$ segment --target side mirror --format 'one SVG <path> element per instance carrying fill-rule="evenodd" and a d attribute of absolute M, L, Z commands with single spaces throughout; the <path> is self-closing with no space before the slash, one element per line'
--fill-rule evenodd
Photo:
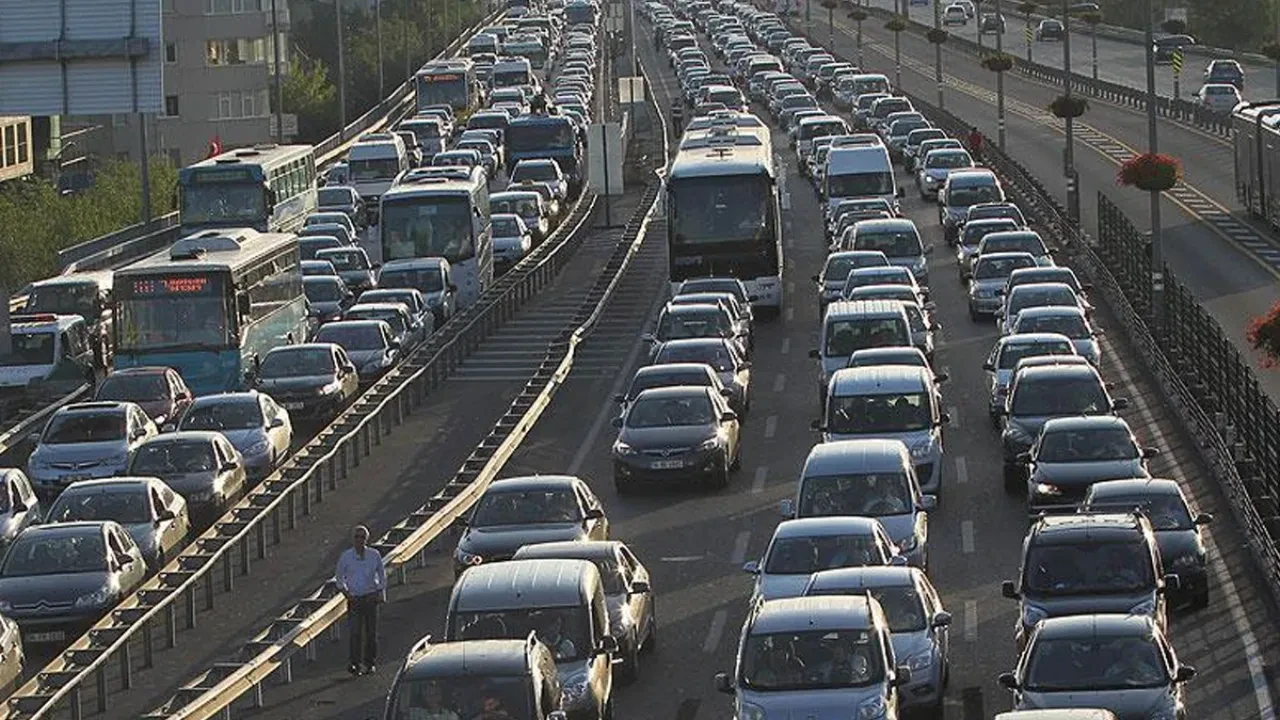
<path fill-rule="evenodd" d="M 625 402 L 626 398 L 625 394 L 621 393 L 613 394 L 613 401 L 617 403 L 621 403 Z"/>
<path fill-rule="evenodd" d="M 177 517 L 176 513 L 169 509 L 163 509 L 157 515 L 157 521 L 166 521 L 175 520 Z"/>
<path fill-rule="evenodd" d="M 352 364 L 344 365 L 342 369 L 344 373 L 349 374 L 353 374 L 357 372 L 356 367 Z"/>
<path fill-rule="evenodd" d="M 462 529 L 468 527 L 469 523 L 468 518 L 464 516 L 460 516 L 455 518 L 452 523 L 455 528 Z"/>
<path fill-rule="evenodd" d="M 616 638 L 611 635 L 605 635 L 599 642 L 596 652 L 598 654 L 613 654 L 619 652 L 619 647 Z"/>
<path fill-rule="evenodd" d="M 900 665 L 895 668 L 894 685 L 900 687 L 907 685 L 911 682 L 911 671 L 909 667 L 910 666 Z"/>
<path fill-rule="evenodd" d="M 612 427 L 620 429 L 623 425 L 623 416 L 617 416 L 611 420 Z"/>
<path fill-rule="evenodd" d="M 450 283 L 447 287 L 449 292 L 455 293 L 459 290 L 456 284 Z"/>
<path fill-rule="evenodd" d="M 742 569 L 746 573 L 754 575 L 758 575 L 761 571 L 760 561 L 756 560 L 755 560 L 745 562 Z"/>
<path fill-rule="evenodd" d="M 795 509 L 794 500 L 790 498 L 787 498 L 780 501 L 779 506 L 779 512 L 784 517 L 790 519 L 795 517 Z"/>
<path fill-rule="evenodd" d="M 894 555 L 890 560 L 890 566 L 900 567 L 905 566 L 909 564 L 908 558 L 906 556 L 900 555 Z"/>
<path fill-rule="evenodd" d="M 727 674 L 723 672 L 717 672 L 714 677 L 715 688 L 718 692 L 728 694 L 734 693 L 734 687 Z"/>
<path fill-rule="evenodd" d="M 1162 580 L 1165 592 L 1178 592 L 1181 588 L 1180 577 L 1176 574 L 1167 574 L 1163 576 Z"/>
<path fill-rule="evenodd" d="M 747 369 L 751 369 L 753 362 L 749 360 L 742 362 L 740 368 L 744 370 Z"/>
<path fill-rule="evenodd" d="M 811 280 L 816 283 L 821 283 L 822 281 L 820 277 L 820 276 L 815 274 L 811 276 Z"/>
<path fill-rule="evenodd" d="M 924 494 L 921 499 L 920 508 L 925 511 L 932 511 L 936 510 L 938 503 L 938 499 L 936 495 L 930 494 Z"/>
<path fill-rule="evenodd" d="M 1196 676 L 1197 672 L 1195 667 L 1187 665 L 1180 665 L 1175 675 L 1175 682 L 1182 683 L 1190 681 Z"/>
<path fill-rule="evenodd" d="M 1020 595 L 1013 581 L 1009 580 L 1004 580 L 1001 585 L 1001 592 L 1003 597 L 1009 599 L 1019 599 Z"/>
<path fill-rule="evenodd" d="M 929 256 L 933 254 L 935 250 L 935 245 L 931 244 L 924 247 L 923 251 L 923 255 Z"/>
<path fill-rule="evenodd" d="M 591 508 L 586 511 L 584 515 L 584 520 L 596 520 L 604 518 L 604 511 L 598 508 Z"/>
<path fill-rule="evenodd" d="M 641 341 L 652 344 L 656 342 L 655 336 L 651 333 L 645 333 L 641 335 Z"/>
<path fill-rule="evenodd" d="M 1112 407 L 1113 411 L 1118 411 L 1126 409 L 1129 407 L 1129 400 L 1126 398 L 1118 398 L 1112 401 Z"/>
<path fill-rule="evenodd" d="M 726 411 L 720 415 L 720 420 L 723 422 L 732 422 L 738 420 L 738 416 L 735 412 L 731 411 Z"/>
<path fill-rule="evenodd" d="M 943 383 L 949 381 L 949 374 L 945 372 L 939 372 L 934 375 L 935 383 Z"/>
<path fill-rule="evenodd" d="M 127 554 L 117 556 L 117 561 L 122 568 L 127 567 L 134 564 L 135 560 L 132 556 Z"/>
<path fill-rule="evenodd" d="M 176 423 L 167 423 L 161 426 L 160 431 L 163 433 L 175 432 L 177 429 Z"/>
<path fill-rule="evenodd" d="M 943 611 L 939 611 L 933 614 L 931 622 L 932 627 L 937 628 L 950 626 L 952 622 L 952 616 L 950 613 Z"/>
<path fill-rule="evenodd" d="M 222 464 L 219 471 L 226 472 L 230 472 L 236 470 L 240 466 L 238 462 L 234 460 L 230 460 Z"/>
<path fill-rule="evenodd" d="M 995 371 L 995 365 L 992 361 L 988 361 L 983 363 L 983 369 L 986 371 Z"/>
<path fill-rule="evenodd" d="M 284 426 L 284 422 L 283 418 L 277 417 L 270 422 L 269 428 L 274 429 L 279 428 Z"/>
<path fill-rule="evenodd" d="M 821 359 L 821 355 L 818 349 L 810 349 L 808 355 L 811 359 Z"/>
<path fill-rule="evenodd" d="M 1213 522 L 1214 516 L 1209 513 L 1199 513 L 1194 519 L 1194 524 L 1200 526 L 1208 525 Z"/>
<path fill-rule="evenodd" d="M 402 345 L 401 341 L 397 339 L 392 339 L 389 344 L 389 347 L 394 350 L 400 349 Z"/>
<path fill-rule="evenodd" d="M 651 588 L 648 582 L 644 581 L 636 581 L 632 583 L 630 591 L 631 594 L 645 594 L 651 592 Z"/>
<path fill-rule="evenodd" d="M 32 432 L 27 437 L 27 442 L 34 445 L 38 444 L 41 436 L 41 432 Z"/>
<path fill-rule="evenodd" d="M 820 432 L 826 432 L 826 425 L 820 420 L 813 420 L 810 424 L 811 431 Z"/>
<path fill-rule="evenodd" d="M 951 420 L 951 417 L 949 413 L 944 411 L 939 414 L 939 418 L 936 424 L 938 426 L 942 426 L 950 424 Z"/>
<path fill-rule="evenodd" d="M 1160 455 L 1160 449 L 1153 447 L 1148 447 L 1143 449 L 1141 454 L 1144 459 L 1154 458 Z"/>
<path fill-rule="evenodd" d="M 1010 690 L 1016 690 L 1019 688 L 1019 684 L 1013 672 L 1003 672 L 998 677 L 998 681 L 1000 685 Z"/>
<path fill-rule="evenodd" d="M 723 397 L 730 398 L 733 396 L 733 391 L 729 388 L 722 388 L 720 393 Z"/>

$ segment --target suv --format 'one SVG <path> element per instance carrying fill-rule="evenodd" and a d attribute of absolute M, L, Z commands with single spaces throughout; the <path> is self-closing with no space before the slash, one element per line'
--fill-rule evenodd
<path fill-rule="evenodd" d="M 32 315 L 14 315 L 11 320 L 12 349 L 9 355 L 0 357 L 0 397 L 20 397 L 29 390 L 37 390 L 41 384 L 53 384 L 48 389 L 51 394 L 63 394 L 57 391 L 65 384 L 67 392 L 86 382 L 95 383 L 102 363 L 98 345 L 94 343 L 88 323 L 79 315 L 36 314 Z"/>
<path fill-rule="evenodd" d="M 27 474 L 35 484 L 38 495 L 50 499 L 72 483 L 82 480 L 111 477 L 124 473 L 136 448 L 150 438 L 158 434 L 156 425 L 137 404 L 129 402 L 87 402 L 65 406 L 54 413 L 43 431 L 36 436 L 37 444 L 29 458 Z"/>
<path fill-rule="evenodd" d="M 1047 618 L 1098 613 L 1122 613 L 1151 617 L 1162 629 L 1167 626 L 1165 591 L 1177 591 L 1180 585 L 1177 575 L 1162 575 L 1160 555 L 1151 523 L 1142 512 L 1078 512 L 1073 509 L 1065 514 L 1041 514 L 1033 523 L 1024 540 L 1018 581 L 1007 580 L 1002 583 L 1002 596 L 1019 601 L 1020 609 L 1014 632 L 1020 652 L 1036 625 Z"/>
<path fill-rule="evenodd" d="M 561 709 L 562 692 L 552 652 L 531 632 L 525 640 L 503 639 L 470 640 L 433 643 L 429 634 L 412 647 L 395 677 L 388 697 L 384 715 L 385 720 L 415 716 L 419 712 L 466 718 L 482 716 L 496 700 L 499 708 L 515 717 L 541 717 L 550 720 L 565 720 L 567 716 Z"/>

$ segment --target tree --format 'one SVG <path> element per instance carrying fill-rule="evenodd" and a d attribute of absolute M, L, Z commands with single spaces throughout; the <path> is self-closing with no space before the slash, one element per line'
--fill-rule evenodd
<path fill-rule="evenodd" d="M 1176 35 L 1185 34 L 1187 30 L 1187 23 L 1181 19 L 1173 18 L 1169 18 L 1161 24 L 1162 30 L 1166 33 Z"/>
<path fill-rule="evenodd" d="M 315 143 L 337 131 L 338 118 L 337 105 L 337 90 L 326 69 L 322 64 L 307 57 L 300 51 L 295 51 L 293 62 L 283 84 L 284 107 L 298 116 L 299 132 L 298 140 L 302 142 Z"/>

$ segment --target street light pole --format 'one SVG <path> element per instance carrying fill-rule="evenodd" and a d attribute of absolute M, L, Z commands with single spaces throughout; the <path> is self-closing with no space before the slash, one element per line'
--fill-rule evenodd
<path fill-rule="evenodd" d="M 1004 151 L 1006 143 L 1006 130 L 1004 72 L 997 72 L 997 141 L 999 148 Z M 995 0 L 995 12 L 998 24 L 998 30 L 996 34 L 996 51 L 998 57 L 1003 57 L 1003 38 L 1005 27 L 1005 23 L 1001 7 L 1001 0 Z"/>
<path fill-rule="evenodd" d="M 894 36 L 895 66 L 895 87 L 898 92 L 902 92 L 902 84 L 901 80 L 902 74 L 900 35 L 901 37 L 901 31 L 895 31 Z M 895 0 L 895 15 L 900 17 L 902 14 L 901 6 L 907 0 Z"/>
<path fill-rule="evenodd" d="M 338 68 L 338 85 L 340 126 L 339 133 L 341 138 L 345 138 L 345 133 L 347 112 L 345 92 L 345 55 L 344 26 L 342 10 L 343 0 L 335 0 L 337 32 Z"/>
<path fill-rule="evenodd" d="M 276 143 L 284 145 L 283 106 L 282 75 L 283 69 L 281 62 L 281 49 L 282 35 L 279 30 L 279 17 L 277 9 L 277 0 L 272 0 L 270 9 L 272 18 L 271 24 L 274 68 L 275 70 L 274 77 L 276 132 Z"/>
<path fill-rule="evenodd" d="M 944 89 L 942 65 L 942 42 L 934 43 L 935 49 L 935 76 L 937 96 L 937 104 L 940 109 L 944 109 Z M 934 12 L 934 26 L 935 32 L 941 32 L 942 28 L 941 23 L 941 7 L 939 2 L 935 1 L 933 4 Z M 979 26 L 981 21 L 979 17 Z"/>
<path fill-rule="evenodd" d="M 377 51 L 379 99 L 385 97 L 385 72 L 383 51 L 383 39 L 381 15 L 381 0 L 375 0 L 375 20 Z"/>
<path fill-rule="evenodd" d="M 1079 192 L 1078 181 L 1074 167 L 1074 117 L 1067 116 L 1065 122 L 1064 175 L 1066 179 L 1068 200 L 1068 218 L 1074 223 L 1079 223 Z M 1073 79 L 1071 67 L 1071 26 L 1069 12 L 1069 0 L 1062 0 L 1063 28 L 1063 43 L 1064 95 L 1069 101 L 1072 97 Z"/>
<path fill-rule="evenodd" d="M 1152 312 L 1155 334 L 1158 340 L 1163 337 L 1164 309 L 1163 305 L 1164 283 L 1161 220 L 1161 191 L 1153 190 L 1150 195 L 1151 243 L 1150 247 L 1151 297 Z M 1148 141 L 1148 152 L 1155 155 L 1158 151 L 1157 101 L 1154 55 L 1153 8 L 1152 0 L 1145 0 L 1146 20 L 1145 38 Z"/>

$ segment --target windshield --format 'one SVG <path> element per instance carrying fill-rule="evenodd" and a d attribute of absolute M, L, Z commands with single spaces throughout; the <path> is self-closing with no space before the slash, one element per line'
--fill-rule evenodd
<path fill-rule="evenodd" d="M 684 386 L 711 386 L 711 381 L 707 372 L 691 371 L 686 371 L 642 374 L 635 377 L 627 393 L 626 397 L 633 400 L 644 390 L 661 387 Z"/>
<path fill-rule="evenodd" d="M 234 338 L 230 292 L 225 288 L 225 275 L 157 275 L 130 277 L 115 288 L 122 299 L 118 302 L 120 350 L 148 350 L 181 348 L 218 349 L 230 346 Z"/>
<path fill-rule="evenodd" d="M 1082 316 L 1073 314 L 1030 316 L 1020 315 L 1015 329 L 1019 333 L 1052 333 L 1061 334 L 1073 339 L 1085 339 L 1091 337 L 1087 323 Z"/>
<path fill-rule="evenodd" d="M 863 595 L 868 592 L 881 604 L 892 633 L 907 633 L 923 631 L 927 626 L 922 600 L 914 585 L 906 586 L 891 586 L 864 588 L 814 588 L 806 594 L 815 596 L 830 595 Z"/>
<path fill-rule="evenodd" d="M 403 676 L 396 684 L 388 720 L 459 720 L 527 718 L 536 717 L 530 708 L 531 689 L 529 678 L 486 675 L 481 676 L 473 675 L 441 676 L 413 679 Z"/>
<path fill-rule="evenodd" d="M 825 357 L 840 356 L 847 357 L 857 350 L 875 347 L 910 345 L 909 331 L 902 319 L 889 317 L 829 321 L 826 331 Z"/>
<path fill-rule="evenodd" d="M 150 504 L 145 486 L 114 488 L 105 490 L 89 489 L 84 491 L 64 492 L 51 509 L 47 521 L 53 523 L 112 520 L 123 525 L 148 523 L 152 520 Z"/>
<path fill-rule="evenodd" d="M 393 179 L 401 170 L 400 160 L 396 157 L 382 158 L 354 159 L 349 161 L 349 171 L 353 181 L 372 181 Z"/>
<path fill-rule="evenodd" d="M 895 112 L 913 111 L 913 109 L 909 101 L 902 99 L 889 99 L 876 104 L 873 110 L 874 116 L 878 118 L 884 118 Z"/>
<path fill-rule="evenodd" d="M 316 342 L 328 342 L 338 344 L 347 351 L 380 350 L 386 348 L 385 339 L 378 326 L 372 324 L 362 325 L 351 326 L 326 325 L 321 327 L 315 339 Z"/>
<path fill-rule="evenodd" d="M 264 379 L 295 378 L 293 377 L 332 375 L 335 370 L 333 352 L 326 348 L 285 348 L 280 350 L 269 352 L 259 367 L 259 376 Z"/>
<path fill-rule="evenodd" d="M 1034 259 L 1023 256 L 998 258 L 980 257 L 973 274 L 976 279 L 985 280 L 1007 278 L 1014 270 L 1035 265 Z"/>
<path fill-rule="evenodd" d="M 997 223 L 986 221 L 975 222 L 971 219 L 964 227 L 962 244 L 972 246 L 979 245 L 985 237 L 991 233 L 1015 230 L 1017 228 L 1012 221 Z"/>
<path fill-rule="evenodd" d="M 439 268 L 425 268 L 415 269 L 405 268 L 386 270 L 380 275 L 378 284 L 380 288 L 407 288 L 416 289 L 424 293 L 441 292 L 444 288 L 443 274 Z"/>
<path fill-rule="evenodd" d="M 883 655 L 874 634 L 859 630 L 821 631 L 749 635 L 742 651 L 742 685 L 756 691 L 795 691 L 867 686 L 882 680 L 884 673 Z"/>
<path fill-rule="evenodd" d="M 1061 430 L 1043 434 L 1040 440 L 1040 446 L 1036 456 L 1037 462 L 1093 462 L 1135 460 L 1139 458 L 1140 453 L 1129 432 L 1121 428 L 1110 428 L 1106 429 L 1074 430 Z"/>
<path fill-rule="evenodd" d="M 61 283 L 56 285 L 38 286 L 32 288 L 28 296 L 27 302 L 22 312 L 31 314 L 42 313 L 65 315 L 79 315 L 90 320 L 97 317 L 99 299 L 97 286 L 90 283 L 71 284 Z"/>
<path fill-rule="evenodd" d="M 331 263 L 338 271 L 349 270 L 365 270 L 369 269 L 369 263 L 363 252 L 356 250 L 342 250 L 335 252 L 325 252 L 318 255 L 317 259 L 325 260 Z"/>
<path fill-rule="evenodd" d="M 721 337 L 729 337 L 731 333 L 730 322 L 723 312 L 718 311 L 678 312 L 665 312 L 659 324 L 657 336 L 663 341 L 688 338 Z"/>
<path fill-rule="evenodd" d="M 322 188 L 318 190 L 318 205 L 321 207 L 331 207 L 352 205 L 354 201 L 350 190 L 346 188 Z"/>
<path fill-rule="evenodd" d="M 764 562 L 764 573 L 776 575 L 807 575 L 823 570 L 849 567 L 882 566 L 885 561 L 882 549 L 877 543 L 874 535 L 861 535 L 823 535 L 808 537 L 779 538 L 771 544 Z"/>
<path fill-rule="evenodd" d="M 207 440 L 178 442 L 170 441 L 146 444 L 139 448 L 130 467 L 130 473 L 135 475 L 163 477 L 180 474 L 213 472 L 217 467 L 212 446 Z"/>
<path fill-rule="evenodd" d="M 544 182 L 548 182 L 557 180 L 556 166 L 551 163 L 531 163 L 523 162 L 518 164 L 511 177 L 511 183 L 518 183 L 528 180 Z"/>
<path fill-rule="evenodd" d="M 204 430 L 215 431 L 249 429 L 260 429 L 264 425 L 261 409 L 256 398 L 246 398 L 239 400 L 207 403 L 193 407 L 182 419 L 181 430 Z"/>
<path fill-rule="evenodd" d="M 497 490 L 486 493 L 479 502 L 469 523 L 470 527 L 482 527 L 577 522 L 582 519 L 582 513 L 574 491 L 567 489 L 554 489 Z"/>
<path fill-rule="evenodd" d="M 939 168 L 950 169 L 972 166 L 972 161 L 967 153 L 963 152 L 932 152 L 925 158 L 925 168 Z"/>
<path fill-rule="evenodd" d="M 0 366 L 8 367 L 38 365 L 53 365 L 56 340 L 54 332 L 37 332 L 33 333 L 12 333 L 12 352 L 0 356 Z"/>
<path fill-rule="evenodd" d="M 535 225 L 541 221 L 541 206 L 537 199 L 527 196 L 499 198 L 491 202 L 491 211 L 506 214 L 514 214 L 520 216 L 529 225 Z"/>
<path fill-rule="evenodd" d="M 119 442 L 125 439 L 126 422 L 124 412 L 72 412 L 55 416 L 41 439 L 41 444 L 62 444 L 108 442 Z"/>
<path fill-rule="evenodd" d="M 513 219 L 509 218 L 497 218 L 492 221 L 492 232 L 495 237 L 504 237 L 513 238 L 522 234 L 522 230 L 518 223 Z"/>
<path fill-rule="evenodd" d="M 93 528 L 80 535 L 64 535 L 48 533 L 22 533 L 5 556 L 3 569 L 0 574 L 6 577 L 21 577 L 90 572 L 102 572 L 106 570 L 106 547 L 98 530 Z"/>
<path fill-rule="evenodd" d="M 586 607 L 552 607 L 534 609 L 526 608 L 498 611 L 474 612 L 458 612 L 454 619 L 453 629 L 455 637 L 460 640 L 485 639 L 525 639 L 531 631 L 551 650 L 557 663 L 584 659 L 591 650 L 591 622 Z M 505 716 L 500 720 L 509 720 L 511 716 Z"/>
<path fill-rule="evenodd" d="M 1150 553 L 1144 542 L 1118 542 L 1106 543 L 1092 541 L 1074 545 L 1032 545 L 1024 562 L 1024 582 L 1028 591 L 1043 595 L 1129 594 L 1153 590 L 1155 585 L 1154 570 Z"/>
<path fill-rule="evenodd" d="M 848 277 L 849 273 L 855 269 L 862 267 L 881 266 L 885 265 L 885 260 L 874 256 L 858 255 L 854 256 L 844 255 L 829 256 L 824 273 L 824 280 L 828 282 L 842 281 Z"/>
<path fill-rule="evenodd" d="M 946 204 L 952 207 L 965 207 L 979 203 L 994 202 L 1000 202 L 1004 200 L 1004 195 L 999 185 L 993 182 L 988 184 L 954 185 L 949 188 Z"/>
<path fill-rule="evenodd" d="M 1077 298 L 1074 292 L 1068 287 L 1043 290 L 1030 290 L 1013 293 L 1013 297 L 1009 299 L 1008 308 L 1010 316 L 1015 316 L 1024 309 L 1035 307 L 1043 307 L 1066 306 L 1073 307 L 1078 306 Z"/>
<path fill-rule="evenodd" d="M 496 88 L 514 87 L 530 83 L 530 73 L 528 68 L 521 68 L 513 70 L 495 70 L 492 75 L 491 82 L 492 86 Z"/>
<path fill-rule="evenodd" d="M 1004 237 L 986 237 L 983 253 L 1008 252 L 1025 252 L 1035 255 L 1046 255 L 1046 249 L 1042 241 L 1038 237 L 1027 235 L 1017 235 Z"/>
<path fill-rule="evenodd" d="M 1015 343 L 1006 343 L 1000 351 L 998 369 L 1005 370 L 1012 370 L 1020 360 L 1029 357 L 1048 355 L 1074 355 L 1074 349 L 1070 343 L 1059 341 L 1047 341 L 1047 342 Z"/>
<path fill-rule="evenodd" d="M 300 256 L 302 260 L 308 260 L 315 259 L 319 251 L 324 249 L 344 247 L 344 243 L 335 237 L 327 236 L 311 236 L 309 237 L 300 237 L 299 242 Z"/>
<path fill-rule="evenodd" d="M 190 181 L 181 187 L 181 221 L 182 225 L 205 224 L 235 224 L 253 226 L 266 216 L 264 186 L 260 183 L 249 182 L 239 183 L 218 183 L 196 184 Z M 192 178 L 198 182 L 199 174 L 193 174 Z"/>
<path fill-rule="evenodd" d="M 1032 652 L 1025 683 L 1027 690 L 1035 692 L 1059 692 L 1079 690 L 1088 692 L 1163 687 L 1170 683 L 1168 669 L 1152 639 L 1140 637 L 1104 637 L 1069 639 L 1048 639 L 1037 642 Z"/>
<path fill-rule="evenodd" d="M 171 386 L 163 373 L 136 374 L 132 373 L 110 374 L 101 384 L 95 397 L 99 400 L 126 401 L 138 402 L 169 399 Z"/>
<path fill-rule="evenodd" d="M 883 172 L 827 174 L 827 196 L 833 198 L 854 197 L 873 195 L 891 195 L 896 192 L 893 172 Z"/>
<path fill-rule="evenodd" d="M 574 148 L 576 141 L 576 136 L 571 122 L 566 119 L 564 122 L 514 122 L 506 128 L 506 144 L 509 152 L 528 152 L 532 151 Z"/>
<path fill-rule="evenodd" d="M 453 263 L 472 258 L 475 252 L 472 219 L 472 205 L 467 197 L 433 197 L 401 200 L 383 203 L 380 222 L 383 235 L 384 262 L 391 260 L 418 257 L 444 257 Z"/>
<path fill-rule="evenodd" d="M 322 282 L 304 281 L 304 291 L 307 299 L 312 302 L 341 302 L 347 295 L 345 285 L 339 280 Z"/>
<path fill-rule="evenodd" d="M 1109 496 L 1098 498 L 1096 502 L 1117 507 L 1142 508 L 1156 531 L 1185 531 L 1193 528 L 1194 524 L 1187 507 L 1181 497 L 1173 495 L 1158 496 L 1126 495 Z"/>
<path fill-rule="evenodd" d="M 859 516 L 874 517 L 905 514 L 913 511 L 915 505 L 909 480 L 904 472 L 884 472 L 871 474 L 835 475 L 806 477 L 802 481 L 798 517 L 829 516 Z"/>
<path fill-rule="evenodd" d="M 676 244 L 746 243 L 760 244 L 772 241 L 776 221 L 774 189 L 772 179 L 762 171 L 759 175 L 727 177 L 683 178 L 668 182 L 668 209 L 672 236 Z"/>
<path fill-rule="evenodd" d="M 393 310 L 375 309 L 361 309 L 349 311 L 345 319 L 352 320 L 380 320 L 386 322 L 391 328 L 393 334 L 398 335 L 407 331 L 407 325 L 404 318 L 400 313 Z"/>
<path fill-rule="evenodd" d="M 416 84 L 417 107 L 421 110 L 433 105 L 449 105 L 455 107 L 462 107 L 467 104 L 469 93 L 466 76 L 460 73 L 449 73 L 436 75 L 419 75 Z"/>
<path fill-rule="evenodd" d="M 716 372 L 730 372 L 734 370 L 736 365 L 736 359 L 729 349 L 723 344 L 711 344 L 707 343 L 690 346 L 677 345 L 679 346 L 664 345 L 655 359 L 655 364 L 686 363 L 698 363 L 710 365 Z M 693 383 L 700 385 L 705 383 Z"/>
<path fill-rule="evenodd" d="M 925 393 L 836 396 L 829 398 L 828 431 L 833 434 L 879 434 L 911 432 L 932 428 L 932 405 L 929 395 Z"/>
<path fill-rule="evenodd" d="M 886 257 L 914 257 L 923 254 L 923 249 L 919 236 L 912 230 L 889 231 L 870 231 L 856 232 L 854 240 L 854 250 L 882 251 Z"/>
<path fill-rule="evenodd" d="M 710 400 L 704 395 L 700 394 L 695 396 L 673 397 L 641 398 L 634 403 L 627 414 L 626 426 L 630 428 L 648 428 L 682 426 L 697 426 L 710 425 L 716 422 L 715 412 Z"/>
<path fill-rule="evenodd" d="M 1104 389 L 1095 377 L 1077 378 L 1055 378 L 1020 384 L 1013 399 L 1012 414 L 1016 416 L 1034 417 L 1043 416 L 1091 415 L 1109 412 L 1110 406 Z"/>

